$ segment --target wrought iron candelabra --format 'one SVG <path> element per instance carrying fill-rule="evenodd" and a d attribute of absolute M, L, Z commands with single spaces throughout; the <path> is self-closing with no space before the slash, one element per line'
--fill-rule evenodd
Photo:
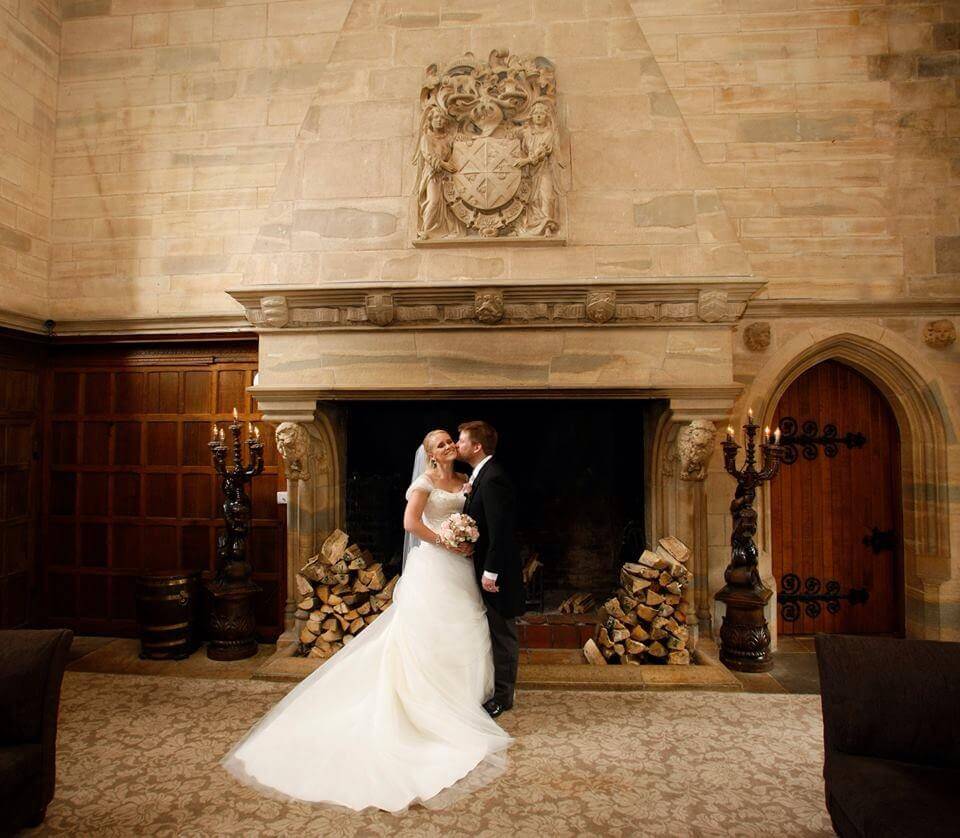
<path fill-rule="evenodd" d="M 728 428 L 726 440 L 722 443 L 725 470 L 737 480 L 737 487 L 730 507 L 733 523 L 731 559 L 724 574 L 726 584 L 714 597 L 725 604 L 727 609 L 720 629 L 720 659 L 727 666 L 738 671 L 763 672 L 772 668 L 769 627 L 764 614 L 765 606 L 773 592 L 763 584 L 758 567 L 758 551 L 754 540 L 757 529 L 757 515 L 754 505 L 757 487 L 777 476 L 784 449 L 779 443 L 779 429 L 775 432 L 773 444 L 769 440 L 769 428 L 765 432 L 761 445 L 762 465 L 757 469 L 756 438 L 758 428 L 749 412 L 747 423 L 742 427 L 745 434 L 745 460 L 742 468 L 737 468 L 737 459 L 741 446 L 735 441 L 732 428 Z"/>
<path fill-rule="evenodd" d="M 250 579 L 252 569 L 247 557 L 247 545 L 251 516 L 251 503 L 244 487 L 264 470 L 263 445 L 259 438 L 259 430 L 250 425 L 247 441 L 249 462 L 244 462 L 241 438 L 242 425 L 234 407 L 234 418 L 229 427 L 232 438 L 232 465 L 227 467 L 228 448 L 222 429 L 213 428 L 213 436 L 209 444 L 216 472 L 220 479 L 223 502 L 222 507 L 226 530 L 217 537 L 217 565 L 214 578 L 206 584 L 210 602 L 208 657 L 217 660 L 236 660 L 252 656 L 257 653 L 255 607 L 255 596 L 262 589 Z"/>

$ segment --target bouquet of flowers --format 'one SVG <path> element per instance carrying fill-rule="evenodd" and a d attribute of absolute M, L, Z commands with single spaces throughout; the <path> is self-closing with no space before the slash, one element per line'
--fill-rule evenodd
<path fill-rule="evenodd" d="M 474 519 L 463 513 L 453 513 L 440 526 L 438 533 L 442 545 L 451 549 L 456 549 L 466 542 L 473 543 L 479 539 L 479 530 Z"/>

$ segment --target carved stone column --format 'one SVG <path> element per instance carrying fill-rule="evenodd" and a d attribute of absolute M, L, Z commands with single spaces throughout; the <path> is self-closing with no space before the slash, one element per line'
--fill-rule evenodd
<path fill-rule="evenodd" d="M 654 432 L 650 489 L 653 510 L 652 543 L 665 536 L 673 535 L 689 546 L 692 554 L 689 567 L 694 578 L 684 596 L 691 607 L 687 616 L 694 647 L 701 632 L 711 634 L 711 612 L 708 579 L 708 548 L 707 507 L 704 482 L 708 472 L 708 464 L 715 451 L 716 428 L 712 420 L 699 415 L 689 406 L 671 403 L 671 408 L 663 413 Z"/>
<path fill-rule="evenodd" d="M 287 593 L 284 617 L 284 631 L 277 640 L 278 648 L 298 641 L 296 573 L 318 550 L 326 536 L 334 529 L 343 526 L 345 513 L 343 435 L 337 412 L 329 408 L 317 409 L 312 421 L 279 421 L 276 428 L 277 446 L 283 460 L 287 483 L 288 500 L 287 513 L 287 551 L 286 585 Z"/>
<path fill-rule="evenodd" d="M 731 403 L 725 399 L 698 399 L 674 398 L 648 432 L 652 435 L 651 464 L 648 474 L 651 543 L 672 534 L 689 546 L 692 551 L 689 566 L 694 578 L 685 594 L 691 607 L 688 619 L 693 642 L 701 636 L 712 636 L 713 610 L 710 570 L 711 537 L 707 482 L 713 479 L 719 454 L 716 444 L 716 424 L 728 415 Z"/>

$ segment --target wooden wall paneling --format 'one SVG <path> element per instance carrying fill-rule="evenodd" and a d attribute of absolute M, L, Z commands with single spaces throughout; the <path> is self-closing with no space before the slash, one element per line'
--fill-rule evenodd
<path fill-rule="evenodd" d="M 26 627 L 33 621 L 36 603 L 36 553 L 39 498 L 39 431 L 42 405 L 40 383 L 44 349 L 36 341 L 4 336 L 0 338 L 0 629 Z"/>
<path fill-rule="evenodd" d="M 67 625 L 81 632 L 135 636 L 134 585 L 138 573 L 161 570 L 200 570 L 209 578 L 216 565 L 216 536 L 222 528 L 219 486 L 214 474 L 207 445 L 213 424 L 227 428 L 235 405 L 243 422 L 260 420 L 246 391 L 256 370 L 256 345 L 245 344 L 220 345 L 87 346 L 54 353 L 46 379 L 51 409 L 45 423 L 43 566 L 49 625 Z M 266 470 L 253 484 L 254 515 L 250 548 L 255 580 L 265 589 L 257 609 L 261 640 L 272 641 L 281 631 L 285 595 L 283 509 L 275 501 L 283 477 L 269 427 L 261 425 L 261 435 L 269 441 L 265 449 Z"/>

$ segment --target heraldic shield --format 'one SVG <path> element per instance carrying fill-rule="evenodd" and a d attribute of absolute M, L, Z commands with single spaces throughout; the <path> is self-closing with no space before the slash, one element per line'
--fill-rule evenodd
<path fill-rule="evenodd" d="M 455 168 L 451 178 L 458 197 L 468 206 L 484 211 L 490 211 L 503 206 L 513 199 L 517 192 L 522 178 L 521 169 L 513 164 L 520 156 L 520 141 L 516 139 L 485 138 L 454 141 L 451 157 Z"/>

